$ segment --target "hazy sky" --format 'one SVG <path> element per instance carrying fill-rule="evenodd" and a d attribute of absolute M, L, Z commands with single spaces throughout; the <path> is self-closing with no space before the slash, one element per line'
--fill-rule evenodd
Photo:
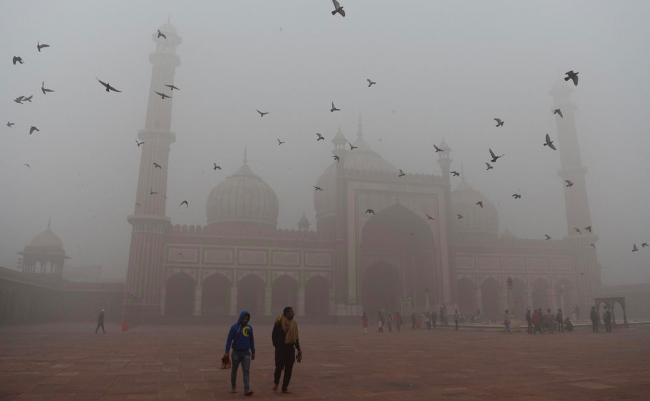
<path fill-rule="evenodd" d="M 650 250 L 631 253 L 632 244 L 650 241 L 650 157 L 650 24 L 650 1 L 447 1 L 341 0 L 348 16 L 332 16 L 330 0 L 242 1 L 0 1 L 0 266 L 15 268 L 19 251 L 46 226 L 49 217 L 74 265 L 101 264 L 107 277 L 125 276 L 131 229 L 125 217 L 133 212 L 140 153 L 134 141 L 144 125 L 151 70 L 148 55 L 156 47 L 150 36 L 169 16 L 184 42 L 177 49 L 182 62 L 176 73 L 172 127 L 178 138 L 171 148 L 167 213 L 175 224 L 206 224 L 205 202 L 212 188 L 240 167 L 245 144 L 251 168 L 274 188 L 280 201 L 279 228 L 294 228 L 303 210 L 315 226 L 312 186 L 331 161 L 331 140 L 339 125 L 349 140 L 355 138 L 359 114 L 363 116 L 365 138 L 373 148 L 404 172 L 440 174 L 432 146 L 444 137 L 452 149 L 453 169 L 463 164 L 468 182 L 497 205 L 501 226 L 524 238 L 562 237 L 567 234 L 558 154 L 541 146 L 545 132 L 557 136 L 549 89 L 566 70 L 580 71 L 580 85 L 576 88 L 577 122 L 583 163 L 588 167 L 587 184 L 594 230 L 600 237 L 597 250 L 605 284 L 650 281 Z M 505 154 L 497 169 L 485 172 L 488 147 Z M 96 75 L 124 92 L 107 94 L 95 80 Z M 17 105 L 12 98 L 34 94 L 33 104 Z M 10 61 L 15 54 L 23 57 L 25 65 L 14 66 Z M 40 91 L 41 81 L 56 92 L 44 96 Z M 38 54 L 36 44 L 39 40 L 52 46 Z M 505 119 L 505 127 L 495 129 L 493 117 Z M 524 197 L 516 202 L 509 195 L 520 190 Z M 331 100 L 343 111 L 329 113 Z M 36 125 L 41 131 L 28 136 L 29 126 Z M 213 161 L 224 167 L 222 172 L 211 170 Z M 255 108 L 272 113 L 260 119 Z M 372 78 L 378 85 L 367 88 L 366 78 Z M 315 142 L 317 132 L 324 134 L 326 141 Z M 8 120 L 17 123 L 11 130 L 4 125 Z M 190 208 L 177 206 L 187 198 Z M 278 148 L 277 137 L 287 142 Z"/>

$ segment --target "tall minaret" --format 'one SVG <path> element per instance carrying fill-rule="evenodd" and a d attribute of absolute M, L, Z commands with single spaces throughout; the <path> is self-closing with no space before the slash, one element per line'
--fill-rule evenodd
<path fill-rule="evenodd" d="M 561 177 L 564 193 L 567 219 L 568 239 L 575 253 L 576 267 L 578 279 L 578 303 L 592 306 L 594 297 L 598 294 L 601 285 L 600 270 L 595 250 L 595 244 L 599 237 L 594 234 L 596 227 L 591 234 L 586 228 L 592 226 L 585 179 L 587 169 L 582 163 L 575 120 L 576 105 L 571 98 L 571 94 L 574 90 L 572 81 L 566 82 L 559 78 L 550 93 L 554 100 L 554 109 L 560 109 L 563 114 L 563 118 L 556 114 L 554 118 L 556 119 L 561 168 L 557 173 Z M 565 185 L 566 180 L 572 182 L 574 186 L 569 187 Z M 576 228 L 582 232 L 576 232 Z"/>
<path fill-rule="evenodd" d="M 155 91 L 175 96 L 164 84 L 174 84 L 175 69 L 181 64 L 176 52 L 177 47 L 182 41 L 169 21 L 158 29 L 167 37 L 158 37 L 157 31 L 151 36 L 156 45 L 156 50 L 150 54 L 149 58 L 152 65 L 152 71 L 145 128 L 138 133 L 139 140 L 143 142 L 136 198 L 135 213 L 126 218 L 133 227 L 128 267 L 125 300 L 125 320 L 131 320 L 137 317 L 157 315 L 161 313 L 161 295 L 164 282 L 163 260 L 164 256 L 164 235 L 171 222 L 165 214 L 165 196 L 167 192 L 168 162 L 170 146 L 175 140 L 175 135 L 171 130 L 172 99 L 161 99 Z"/>

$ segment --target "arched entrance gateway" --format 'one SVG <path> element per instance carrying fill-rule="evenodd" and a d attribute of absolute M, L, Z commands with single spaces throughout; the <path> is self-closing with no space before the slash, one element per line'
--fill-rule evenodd
<path fill-rule="evenodd" d="M 361 265 L 365 267 L 361 273 L 358 287 L 361 303 L 366 313 L 375 314 L 382 309 L 392 313 L 399 311 L 403 314 L 410 314 L 414 309 L 419 312 L 425 310 L 428 298 L 430 309 L 442 301 L 442 292 L 441 281 L 436 275 L 434 260 L 434 240 L 432 231 L 425 221 L 413 212 L 398 203 L 378 213 L 367 222 L 362 230 L 361 253 Z M 371 261 L 368 265 L 365 261 Z"/>
<path fill-rule="evenodd" d="M 473 280 L 467 278 L 463 278 L 458 281 L 457 286 L 457 296 L 459 311 L 462 315 L 468 316 L 472 316 L 476 314 L 477 308 L 477 288 Z"/>
<path fill-rule="evenodd" d="M 305 284 L 305 314 L 310 317 L 312 316 L 316 317 L 329 315 L 329 300 L 330 282 L 325 278 L 323 276 L 317 275 L 308 280 Z"/>
<path fill-rule="evenodd" d="M 284 307 L 291 306 L 296 310 L 297 306 L 297 299 L 298 285 L 297 280 L 285 274 L 275 279 L 272 288 L 271 316 L 278 316 L 281 314 Z"/>
<path fill-rule="evenodd" d="M 167 280 L 165 295 L 165 315 L 182 316 L 192 316 L 194 311 L 195 290 L 196 286 L 195 280 L 187 273 L 182 272 L 180 273 L 176 273 Z"/>
<path fill-rule="evenodd" d="M 201 312 L 202 316 L 226 316 L 229 314 L 230 304 L 230 297 L 231 285 L 230 280 L 220 273 L 214 273 L 206 278 L 203 282 L 202 288 L 201 307 Z"/>
<path fill-rule="evenodd" d="M 265 284 L 261 277 L 254 274 L 250 274 L 239 280 L 237 291 L 237 317 L 240 311 L 245 310 L 249 312 L 253 316 L 262 316 L 264 311 Z"/>

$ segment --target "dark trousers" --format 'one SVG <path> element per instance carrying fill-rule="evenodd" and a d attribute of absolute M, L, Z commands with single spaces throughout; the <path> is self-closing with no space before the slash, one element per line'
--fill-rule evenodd
<path fill-rule="evenodd" d="M 102 322 L 100 323 L 98 323 L 95 333 L 97 333 L 98 329 L 101 327 L 104 333 L 106 333 L 104 327 L 104 323 Z"/>
<path fill-rule="evenodd" d="M 597 321 L 592 320 L 592 333 L 598 333 L 599 331 L 599 322 Z"/>
<path fill-rule="evenodd" d="M 398 323 L 396 326 L 397 330 L 397 332 L 400 332 L 401 328 L 401 324 Z"/>
<path fill-rule="evenodd" d="M 563 332 L 564 330 L 564 323 L 562 322 L 558 322 L 558 332 Z"/>
<path fill-rule="evenodd" d="M 611 332 L 612 330 L 612 325 L 611 321 L 605 321 L 606 332 Z"/>
<path fill-rule="evenodd" d="M 459 321 L 457 320 L 455 320 L 455 329 L 457 332 L 459 325 Z"/>
<path fill-rule="evenodd" d="M 527 324 L 527 330 L 528 334 L 532 334 L 533 332 L 533 326 L 531 321 L 528 321 Z"/>
<path fill-rule="evenodd" d="M 282 386 L 282 390 L 286 392 L 291 379 L 292 371 L 295 360 L 295 349 L 294 345 L 284 345 L 284 346 L 275 348 L 275 361 L 274 384 L 279 384 L 280 378 L 284 369 L 284 374 Z"/>
<path fill-rule="evenodd" d="M 543 330 L 542 329 L 541 324 L 538 324 L 534 326 L 534 332 L 532 332 L 536 335 L 539 330 L 540 334 L 543 334 Z"/>

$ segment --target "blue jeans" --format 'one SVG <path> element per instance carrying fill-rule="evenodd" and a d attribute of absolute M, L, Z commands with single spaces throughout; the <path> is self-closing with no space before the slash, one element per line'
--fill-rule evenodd
<path fill-rule="evenodd" d="M 509 323 L 504 323 L 506 333 L 507 332 L 511 332 L 511 326 L 510 328 L 511 324 Z"/>
<path fill-rule="evenodd" d="M 251 354 L 249 350 L 234 350 L 233 348 L 231 359 L 232 357 L 231 378 L 231 386 L 234 390 L 236 387 L 237 370 L 241 362 L 243 372 L 244 388 L 246 392 L 250 389 L 249 380 L 249 376 L 251 360 Z"/>

